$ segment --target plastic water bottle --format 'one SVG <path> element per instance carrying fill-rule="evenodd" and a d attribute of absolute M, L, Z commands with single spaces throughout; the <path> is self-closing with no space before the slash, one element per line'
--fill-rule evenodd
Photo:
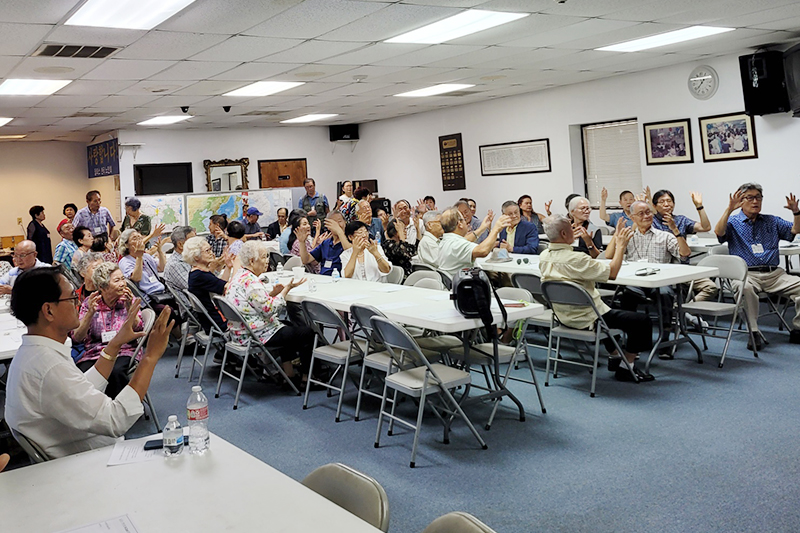
<path fill-rule="evenodd" d="M 163 430 L 163 448 L 165 456 L 176 456 L 181 454 L 183 450 L 184 444 L 183 430 L 178 420 L 176 415 L 169 415 L 167 423 Z"/>
<path fill-rule="evenodd" d="M 204 453 L 209 448 L 209 434 L 207 425 L 208 419 L 208 402 L 207 397 L 203 394 L 201 386 L 193 386 L 191 394 L 187 402 L 187 415 L 189 430 L 189 450 L 191 454 L 199 455 Z"/>
<path fill-rule="evenodd" d="M 340 279 L 340 274 L 338 269 L 334 269 L 331 276 L 333 280 L 334 283 L 338 282 Z"/>
<path fill-rule="evenodd" d="M 281 277 L 283 273 L 283 264 L 280 262 L 278 262 L 276 266 L 276 271 L 278 275 L 278 277 Z"/>

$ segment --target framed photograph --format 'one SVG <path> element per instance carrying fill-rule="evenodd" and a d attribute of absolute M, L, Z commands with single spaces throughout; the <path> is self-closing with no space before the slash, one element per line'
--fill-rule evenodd
<path fill-rule="evenodd" d="M 676 164 L 693 162 L 692 144 L 689 118 L 666 122 L 648 123 L 643 125 L 646 151 L 646 165 Z"/>
<path fill-rule="evenodd" d="M 481 166 L 481 175 L 486 176 L 548 172 L 551 172 L 550 160 L 549 139 L 533 140 L 479 146 Z"/>
<path fill-rule="evenodd" d="M 221 191 L 221 179 L 217 178 L 219 179 L 215 179 L 211 180 L 211 191 Z"/>
<path fill-rule="evenodd" d="M 699 118 L 699 125 L 703 148 L 703 162 L 722 161 L 737 159 L 757 158 L 756 134 L 752 117 L 742 112 L 732 114 L 704 117 Z"/>

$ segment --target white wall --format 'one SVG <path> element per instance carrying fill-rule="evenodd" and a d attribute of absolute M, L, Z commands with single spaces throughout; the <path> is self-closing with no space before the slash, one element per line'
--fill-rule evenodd
<path fill-rule="evenodd" d="M 712 225 L 722 213 L 729 192 L 745 181 L 760 181 L 765 189 L 765 211 L 790 217 L 783 198 L 791 191 L 800 194 L 796 170 L 796 153 L 800 144 L 800 121 L 787 114 L 754 118 L 759 159 L 703 163 L 697 121 L 698 117 L 742 111 L 744 107 L 737 58 L 731 56 L 707 61 L 720 75 L 720 89 L 709 101 L 697 101 L 687 90 L 687 77 L 697 63 L 658 69 L 539 92 L 367 124 L 361 127 L 360 140 L 354 154 L 353 179 L 378 178 L 382 195 L 395 199 L 401 197 L 417 198 L 427 194 L 435 195 L 439 207 L 450 204 L 463 195 L 476 198 L 481 213 L 490 208 L 497 210 L 502 202 L 526 193 L 534 197 L 536 211 L 541 211 L 545 200 L 550 199 L 563 210 L 563 199 L 573 191 L 573 163 L 569 140 L 569 126 L 637 117 L 640 123 L 674 119 L 691 118 L 695 163 L 648 167 L 644 160 L 644 140 L 640 136 L 643 184 L 653 189 L 668 188 L 676 195 L 678 213 L 696 217 L 688 192 L 695 190 L 702 192 Z M 483 178 L 480 174 L 479 145 L 542 138 L 550 138 L 552 173 Z M 467 190 L 442 192 L 439 164 L 438 136 L 461 132 L 463 137 Z"/>
<path fill-rule="evenodd" d="M 119 132 L 119 143 L 140 143 L 144 145 L 137 150 L 135 161 L 133 149 L 123 148 L 120 164 L 121 194 L 123 198 L 134 194 L 133 165 L 138 164 L 192 162 L 194 192 L 206 192 L 206 175 L 202 162 L 206 159 L 215 160 L 249 158 L 248 181 L 250 188 L 259 188 L 258 160 L 307 158 L 308 176 L 314 178 L 320 190 L 327 194 L 332 202 L 336 182 L 350 176 L 352 162 L 352 155 L 348 146 L 340 146 L 332 153 L 333 146 L 328 137 L 328 127 L 292 127 L 183 131 L 166 128 L 147 130 L 128 130 Z"/>

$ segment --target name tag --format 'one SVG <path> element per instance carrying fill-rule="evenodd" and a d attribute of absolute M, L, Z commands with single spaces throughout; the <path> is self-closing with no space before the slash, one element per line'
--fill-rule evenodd
<path fill-rule="evenodd" d="M 116 336 L 117 332 L 117 331 L 112 330 L 112 331 L 103 332 L 101 336 L 101 340 L 103 344 L 107 344 L 108 343 Z"/>
<path fill-rule="evenodd" d="M 756 254 L 762 254 L 764 253 L 764 249 L 762 244 L 752 244 L 751 247 L 753 253 Z"/>
<path fill-rule="evenodd" d="M 94 231 L 96 234 L 103 233 L 103 228 L 99 226 L 98 226 L 94 228 Z"/>
<path fill-rule="evenodd" d="M 326 261 L 325 260 L 324 267 L 327 268 L 331 268 L 332 266 L 332 261 L 330 260 Z"/>

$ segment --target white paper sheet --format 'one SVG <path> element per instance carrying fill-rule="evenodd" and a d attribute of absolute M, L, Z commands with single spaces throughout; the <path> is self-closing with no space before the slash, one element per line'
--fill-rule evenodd
<path fill-rule="evenodd" d="M 331 301 L 339 302 L 343 303 L 350 302 L 370 297 L 368 294 L 349 294 L 346 295 L 330 298 Z"/>
<path fill-rule="evenodd" d="M 58 533 L 138 533 L 137 529 L 128 515 L 121 516 L 87 525 L 68 530 L 63 530 Z"/>
<path fill-rule="evenodd" d="M 373 292 L 384 293 L 389 293 L 404 290 L 408 288 L 401 285 L 386 283 L 387 284 L 381 284 L 373 288 Z"/>
<path fill-rule="evenodd" d="M 107 466 L 114 466 L 118 465 L 139 463 L 158 459 L 165 460 L 163 449 L 144 451 L 144 445 L 149 440 L 156 440 L 162 438 L 161 434 L 148 437 L 138 439 L 124 440 L 117 441 L 113 448 L 112 453 L 108 461 Z"/>
<path fill-rule="evenodd" d="M 383 311 L 400 309 L 409 307 L 413 307 L 418 305 L 412 302 L 393 302 L 389 303 L 381 304 L 374 306 L 378 309 Z"/>
<path fill-rule="evenodd" d="M 450 293 L 448 292 L 443 291 L 424 297 L 428 300 L 439 301 L 445 301 L 449 299 L 450 297 Z"/>

